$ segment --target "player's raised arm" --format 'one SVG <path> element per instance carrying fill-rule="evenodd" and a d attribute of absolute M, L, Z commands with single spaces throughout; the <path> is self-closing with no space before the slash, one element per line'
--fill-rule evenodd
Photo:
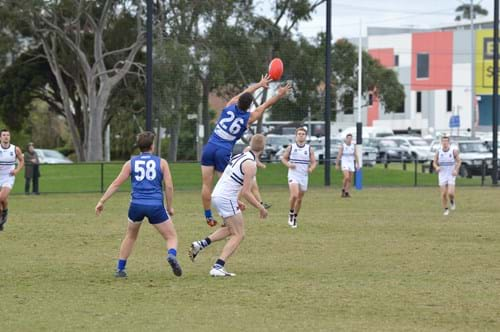
<path fill-rule="evenodd" d="M 292 89 L 292 85 L 288 83 L 284 86 L 278 89 L 278 93 L 269 99 L 263 104 L 258 107 L 251 113 L 248 123 L 250 124 L 256 121 L 261 117 L 265 110 L 269 108 L 281 99 L 287 95 Z"/>
<path fill-rule="evenodd" d="M 167 161 L 163 159 L 161 159 L 161 167 L 163 174 L 163 180 L 165 188 L 165 196 L 167 207 L 167 211 L 170 215 L 174 215 L 173 202 L 173 191 L 174 193 L 173 183 L 170 170 L 169 171 L 169 166 Z"/>
<path fill-rule="evenodd" d="M 104 208 L 104 204 L 119 188 L 129 177 L 131 173 L 130 161 L 127 161 L 123 166 L 121 171 L 115 179 L 109 186 L 106 191 L 101 198 L 95 208 L 96 215 L 100 215 Z"/>
<path fill-rule="evenodd" d="M 310 148 L 309 154 L 310 156 L 310 164 L 308 170 L 309 173 L 312 173 L 317 166 L 317 162 L 315 157 L 313 148 L 311 146 Z"/>
<path fill-rule="evenodd" d="M 19 173 L 24 166 L 24 156 L 20 148 L 16 146 L 16 147 L 15 151 L 18 162 L 17 167 L 13 170 L 11 171 L 11 175 L 15 176 L 15 175 Z"/>
<path fill-rule="evenodd" d="M 245 93 L 250 93 L 252 94 L 257 90 L 262 87 L 267 89 L 269 84 L 272 80 L 269 76 L 268 74 L 262 76 L 260 82 L 252 85 L 239 94 L 233 97 L 226 105 L 226 107 L 230 106 L 237 103 L 239 99 L 239 97 Z"/>

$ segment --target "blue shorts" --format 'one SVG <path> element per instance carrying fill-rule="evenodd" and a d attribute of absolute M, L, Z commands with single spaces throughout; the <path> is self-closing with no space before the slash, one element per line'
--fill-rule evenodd
<path fill-rule="evenodd" d="M 135 223 L 143 221 L 144 217 L 147 217 L 150 224 L 158 224 L 169 220 L 169 217 L 163 205 L 144 205 L 131 203 L 129 208 L 128 215 L 129 220 Z"/>
<path fill-rule="evenodd" d="M 206 166 L 214 166 L 215 170 L 222 173 L 228 164 L 230 160 L 231 156 L 231 150 L 212 144 L 208 143 L 203 149 L 201 160 L 201 165 Z"/>

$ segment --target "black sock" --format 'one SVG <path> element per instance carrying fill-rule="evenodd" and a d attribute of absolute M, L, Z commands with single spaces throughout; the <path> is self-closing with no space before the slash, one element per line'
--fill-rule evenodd
<path fill-rule="evenodd" d="M 200 245 L 201 243 L 202 248 L 206 248 L 207 246 L 211 244 L 211 241 L 209 237 L 208 237 L 204 239 L 199 241 Z"/>
<path fill-rule="evenodd" d="M 6 216 L 8 213 L 8 209 L 4 209 L 2 212 L 2 216 Z"/>
<path fill-rule="evenodd" d="M 216 261 L 214 266 L 219 265 L 217 266 L 224 267 L 225 263 L 225 261 L 221 259 L 217 259 L 217 261 Z"/>

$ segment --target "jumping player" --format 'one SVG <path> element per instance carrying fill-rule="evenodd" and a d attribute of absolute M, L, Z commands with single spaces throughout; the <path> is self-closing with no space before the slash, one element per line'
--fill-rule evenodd
<path fill-rule="evenodd" d="M 455 196 L 455 181 L 461 162 L 458 149 L 453 149 L 450 145 L 450 138 L 444 135 L 441 139 L 441 146 L 436 153 L 433 162 L 433 166 L 438 176 L 441 195 L 441 200 L 444 211 L 443 215 L 449 215 L 448 200 L 449 199 L 451 211 L 456 209 Z"/>
<path fill-rule="evenodd" d="M 100 215 L 104 208 L 104 203 L 117 191 L 121 184 L 131 177 L 132 190 L 128 217 L 129 221 L 125 237 L 121 244 L 115 276 L 119 278 L 127 277 L 126 268 L 127 260 L 131 253 L 139 232 L 144 217 L 148 218 L 149 223 L 153 225 L 166 241 L 167 249 L 167 260 L 176 276 L 182 276 L 182 270 L 177 260 L 177 236 L 172 219 L 174 212 L 172 204 L 173 196 L 173 185 L 168 164 L 164 159 L 153 155 L 155 134 L 151 132 L 143 132 L 137 136 L 137 144 L 142 154 L 133 157 L 124 164 L 120 173 L 106 191 L 95 207 L 96 215 Z M 163 200 L 162 181 L 164 185 L 167 209 L 165 209 Z"/>
<path fill-rule="evenodd" d="M 252 112 L 248 111 L 253 101 L 253 92 L 260 88 L 267 88 L 271 80 L 268 75 L 262 77 L 260 82 L 251 86 L 238 95 L 231 99 L 221 113 L 214 130 L 209 139 L 208 143 L 204 146 L 201 159 L 202 183 L 202 200 L 207 224 L 212 227 L 216 225 L 216 222 L 212 215 L 211 208 L 211 195 L 214 172 L 219 176 L 224 170 L 230 159 L 232 150 L 237 140 L 240 139 L 247 128 L 247 126 L 259 119 L 265 111 L 279 100 L 288 94 L 291 89 L 291 84 L 279 88 L 277 94 L 258 107 Z"/>
<path fill-rule="evenodd" d="M 290 195 L 289 201 L 290 203 L 290 208 L 288 220 L 288 224 L 293 228 L 297 228 L 297 218 L 300 210 L 303 197 L 308 187 L 308 175 L 316 168 L 317 164 L 313 151 L 310 145 L 306 144 L 307 130 L 301 127 L 296 129 L 295 143 L 291 144 L 285 151 L 282 157 L 281 161 L 288 169 L 288 180 Z"/>
<path fill-rule="evenodd" d="M 341 196 L 347 198 L 351 197 L 349 193 L 352 182 L 354 172 L 359 166 L 359 162 L 358 157 L 356 153 L 356 147 L 354 143 L 352 143 L 352 134 L 347 134 L 344 142 L 340 145 L 336 161 L 336 169 L 339 170 L 341 166 L 343 174 L 343 184 Z"/>
<path fill-rule="evenodd" d="M 264 206 L 252 194 L 251 189 L 257 170 L 256 160 L 263 150 L 265 145 L 265 138 L 262 134 L 257 134 L 252 137 L 250 144 L 250 151 L 239 154 L 232 157 L 228 165 L 216 185 L 212 194 L 212 203 L 222 218 L 224 222 L 223 226 L 213 233 L 204 239 L 192 243 L 189 252 L 189 257 L 194 261 L 199 252 L 207 247 L 212 243 L 230 237 L 212 268 L 209 274 L 214 277 L 231 277 L 236 275 L 226 271 L 224 267 L 227 260 L 237 249 L 245 236 L 244 225 L 244 220 L 241 211 L 245 209 L 245 206 L 238 198 L 240 194 L 252 205 L 259 210 L 260 218 L 266 218 L 268 213 Z"/>
<path fill-rule="evenodd" d="M 10 132 L 6 129 L 2 129 L 0 132 L 0 231 L 3 231 L 4 225 L 7 221 L 8 217 L 8 197 L 14 185 L 15 177 L 24 166 L 24 157 L 20 148 L 10 143 Z M 17 160 L 17 168 L 16 165 L 16 158 Z"/>

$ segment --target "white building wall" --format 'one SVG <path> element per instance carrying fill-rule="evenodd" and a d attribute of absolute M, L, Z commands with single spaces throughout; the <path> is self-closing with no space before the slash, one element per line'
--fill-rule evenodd
<path fill-rule="evenodd" d="M 460 116 L 460 130 L 466 130 L 471 127 L 471 94 L 470 92 L 471 76 L 470 64 L 466 63 L 454 63 L 452 69 L 452 93 L 453 99 L 452 104 L 454 112 L 453 113 Z"/>

